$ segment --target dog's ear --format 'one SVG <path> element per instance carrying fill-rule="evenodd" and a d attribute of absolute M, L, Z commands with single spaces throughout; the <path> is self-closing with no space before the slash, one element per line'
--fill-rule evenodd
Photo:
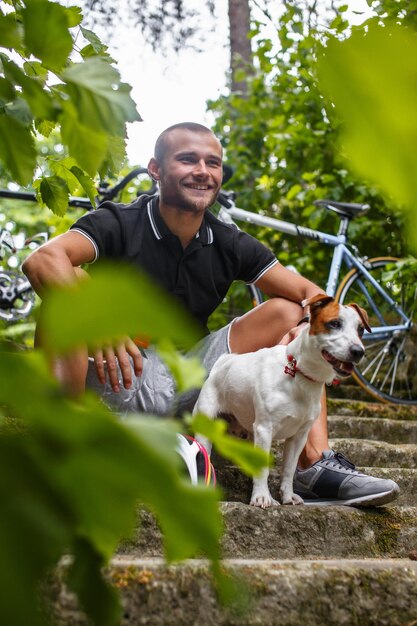
<path fill-rule="evenodd" d="M 303 306 L 309 306 L 311 313 L 320 309 L 324 307 L 334 301 L 334 298 L 325 294 L 317 294 L 311 298 L 304 301 L 302 303 Z"/>
<path fill-rule="evenodd" d="M 354 308 L 358 314 L 366 330 L 371 333 L 372 331 L 369 325 L 369 321 L 367 312 L 357 304 L 355 303 L 350 303 L 346 305 L 353 308 Z"/>

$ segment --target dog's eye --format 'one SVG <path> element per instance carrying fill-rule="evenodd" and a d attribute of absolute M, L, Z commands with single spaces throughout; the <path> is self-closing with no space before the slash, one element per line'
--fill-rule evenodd
<path fill-rule="evenodd" d="M 336 330 L 341 329 L 342 327 L 342 321 L 339 319 L 333 319 L 335 320 L 330 320 L 326 325 L 329 329 Z"/>
<path fill-rule="evenodd" d="M 363 336 L 365 330 L 364 326 L 360 325 L 358 327 L 358 334 L 360 338 Z"/>

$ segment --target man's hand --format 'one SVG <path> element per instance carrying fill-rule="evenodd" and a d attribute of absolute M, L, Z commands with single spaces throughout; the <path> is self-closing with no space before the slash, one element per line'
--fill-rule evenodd
<path fill-rule="evenodd" d="M 118 376 L 117 362 L 119 364 L 123 381 L 123 386 L 128 390 L 132 384 L 132 371 L 129 356 L 132 358 L 135 376 L 141 376 L 143 369 L 143 358 L 141 352 L 131 338 L 127 337 L 114 346 L 111 345 L 105 346 L 101 349 L 95 350 L 93 354 L 97 376 L 100 383 L 105 384 L 106 380 L 106 370 L 108 375 L 109 381 L 114 392 L 121 391 Z"/>
<path fill-rule="evenodd" d="M 291 329 L 284 335 L 279 343 L 281 344 L 279 345 L 287 345 L 297 337 L 300 333 L 307 323 L 308 322 L 304 322 Z"/>

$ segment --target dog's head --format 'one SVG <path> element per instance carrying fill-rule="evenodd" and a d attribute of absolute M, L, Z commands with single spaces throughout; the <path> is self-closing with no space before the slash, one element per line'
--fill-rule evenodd
<path fill-rule="evenodd" d="M 366 311 L 354 303 L 345 306 L 338 303 L 330 296 L 320 294 L 308 300 L 304 303 L 310 306 L 310 325 L 309 334 L 313 337 L 323 359 L 332 366 L 338 378 L 349 376 L 353 370 L 355 364 L 359 362 L 363 356 L 365 351 L 362 340 L 365 329 L 371 332 Z"/>

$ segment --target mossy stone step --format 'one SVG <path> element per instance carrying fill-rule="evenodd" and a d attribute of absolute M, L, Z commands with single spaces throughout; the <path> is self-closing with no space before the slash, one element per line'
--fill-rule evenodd
<path fill-rule="evenodd" d="M 353 439 L 342 438 L 338 439 L 334 438 L 329 440 L 329 444 L 331 448 L 346 455 L 357 466 L 390 467 L 417 469 L 417 444 L 393 444 L 382 441 L 376 441 L 364 439 Z M 272 451 L 278 467 L 280 467 L 282 457 L 283 441 L 273 441 Z M 215 468 L 221 468 L 228 464 L 227 460 L 223 458 L 213 450 L 212 459 Z"/>
<path fill-rule="evenodd" d="M 414 624 L 417 617 L 417 563 L 407 559 L 386 561 L 368 560 L 305 561 L 233 559 L 224 563 L 226 570 L 238 577 L 243 585 L 235 610 L 220 605 L 214 592 L 208 562 L 201 560 L 188 561 L 182 564 L 168 566 L 160 559 L 134 559 L 130 558 L 115 558 L 108 569 L 108 578 L 121 591 L 123 606 L 122 626 L 187 626 L 201 624 L 205 626 L 251 626 L 267 624 L 271 626 L 298 626 L 303 623 L 314 626 L 402 626 Z M 87 621 L 79 610 L 75 599 L 62 582 L 63 572 L 57 576 L 51 591 L 52 606 L 51 611 L 56 626 L 87 626 Z"/>
<path fill-rule="evenodd" d="M 224 524 L 223 557 L 260 558 L 321 558 L 406 557 L 417 545 L 417 507 L 385 507 L 362 509 L 349 507 L 281 506 L 263 510 L 239 502 L 225 502 L 220 505 Z M 161 534 L 152 515 L 145 510 L 140 509 L 137 530 L 132 537 L 123 541 L 119 546 L 118 553 L 138 558 L 162 556 Z"/>
<path fill-rule="evenodd" d="M 395 501 L 395 505 L 417 506 L 417 469 L 391 468 L 369 467 L 357 467 L 358 470 L 376 477 L 385 478 L 389 478 L 397 482 L 401 490 L 399 496 Z M 241 472 L 241 470 L 235 466 L 227 465 L 222 465 L 216 469 L 217 479 L 218 485 L 222 488 L 224 495 L 224 500 L 229 501 L 236 501 L 245 503 L 249 503 L 252 489 L 252 479 Z M 279 488 L 279 470 L 273 468 L 270 473 L 269 482 L 269 486 L 272 494 L 277 496 Z"/>
<path fill-rule="evenodd" d="M 374 417 L 364 417 L 344 416 L 337 415 L 328 417 L 329 435 L 334 438 L 346 438 L 369 439 L 401 444 L 417 444 L 417 421 L 412 421 Z"/>
<path fill-rule="evenodd" d="M 377 417 L 393 419 L 408 420 L 417 420 L 417 405 L 404 405 L 384 404 L 377 402 L 367 402 L 355 399 L 348 400 L 328 398 L 327 405 L 329 415 L 351 415 L 359 417 Z"/>
<path fill-rule="evenodd" d="M 382 441 L 378 441 L 341 438 L 342 439 L 330 439 L 330 444 L 331 448 L 343 453 L 353 461 L 355 465 L 379 467 L 397 467 L 413 469 L 417 469 L 417 445 L 413 444 L 392 444 Z"/>

